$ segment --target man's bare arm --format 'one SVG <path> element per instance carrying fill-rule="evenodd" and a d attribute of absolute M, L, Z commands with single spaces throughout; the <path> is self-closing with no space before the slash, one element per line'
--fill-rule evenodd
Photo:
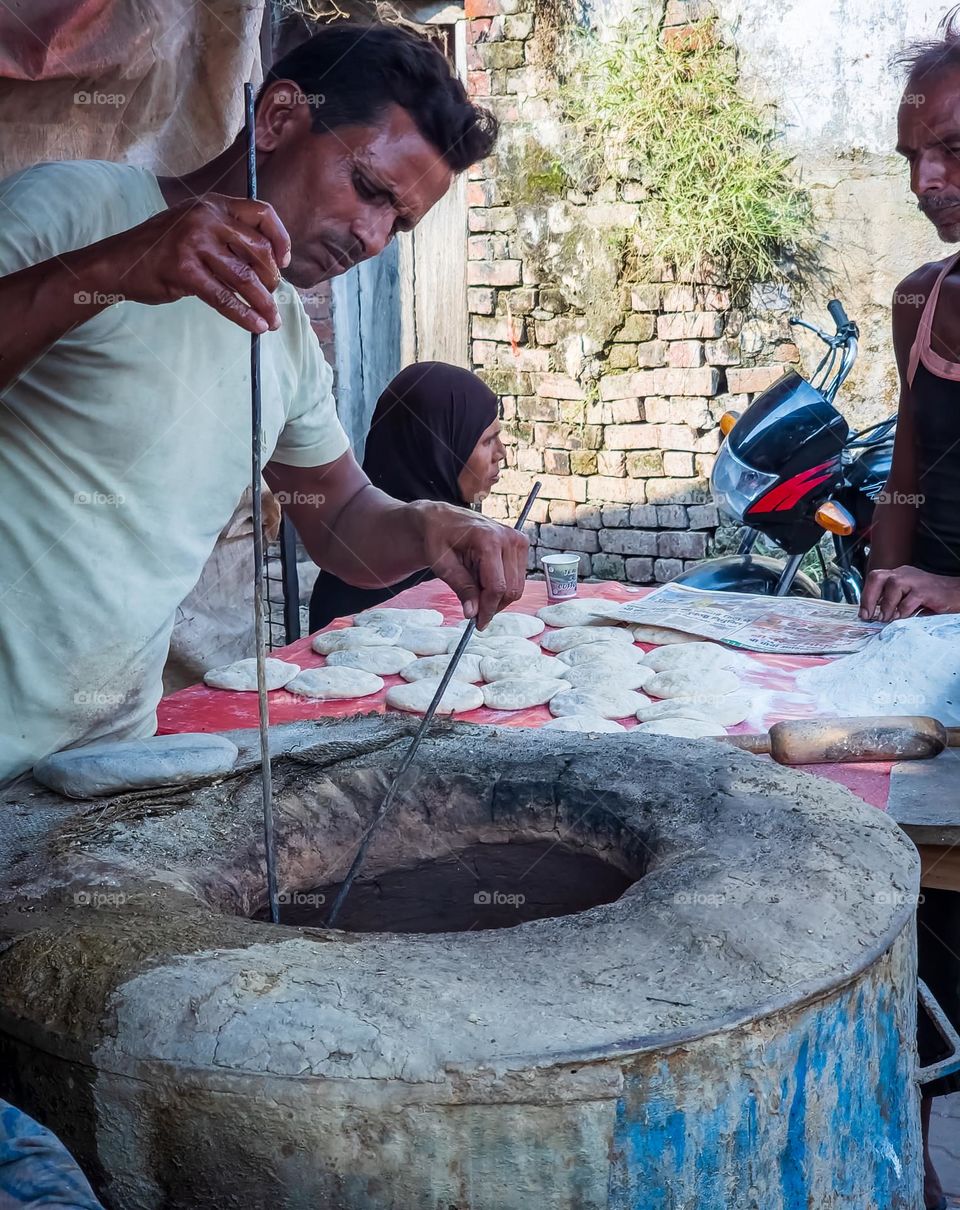
<path fill-rule="evenodd" d="M 528 542 L 521 534 L 466 509 L 431 501 L 401 503 L 374 488 L 350 452 L 324 467 L 299 468 L 271 462 L 264 476 L 291 519 L 311 556 L 320 566 L 359 587 L 382 587 L 396 583 L 418 570 L 429 567 L 457 593 L 467 618 L 476 616 L 481 628 L 501 609 L 520 598 L 524 587 Z"/>
<path fill-rule="evenodd" d="M 157 305 L 194 295 L 246 330 L 264 332 L 279 325 L 279 315 L 271 292 L 280 284 L 279 268 L 289 260 L 289 238 L 270 206 L 263 203 L 210 195 L 203 199 L 175 206 L 126 231 L 0 277 L 0 311 L 6 320 L 0 329 L 0 393 L 62 337 L 120 299 Z"/>

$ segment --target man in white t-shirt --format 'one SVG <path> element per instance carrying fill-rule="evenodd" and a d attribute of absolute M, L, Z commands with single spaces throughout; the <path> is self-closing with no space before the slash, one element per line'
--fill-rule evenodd
<path fill-rule="evenodd" d="M 430 502 L 400 504 L 373 488 L 355 461 L 336 416 L 329 371 L 297 294 L 280 280 L 306 288 L 380 252 L 398 230 L 410 230 L 445 193 L 455 174 L 491 152 L 496 123 L 470 103 L 439 51 L 402 29 L 329 27 L 278 62 L 256 103 L 260 202 L 247 201 L 241 141 L 186 178 L 160 178 L 140 168 L 90 160 L 38 165 L 0 183 L 0 499 L 0 784 L 50 752 L 100 739 L 150 736 L 176 607 L 192 588 L 250 478 L 249 332 L 262 332 L 263 444 L 267 483 L 292 501 L 287 509 L 314 560 L 349 581 L 366 587 L 397 581 L 429 565 L 483 623 L 523 591 L 526 541 L 511 530 L 463 509 Z"/>

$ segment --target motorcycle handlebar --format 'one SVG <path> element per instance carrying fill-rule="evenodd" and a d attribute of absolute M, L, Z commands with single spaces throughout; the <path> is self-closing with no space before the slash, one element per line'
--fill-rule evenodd
<path fill-rule="evenodd" d="M 839 329 L 849 324 L 849 319 L 841 302 L 837 299 L 833 299 L 828 303 L 827 310 L 837 327 Z"/>

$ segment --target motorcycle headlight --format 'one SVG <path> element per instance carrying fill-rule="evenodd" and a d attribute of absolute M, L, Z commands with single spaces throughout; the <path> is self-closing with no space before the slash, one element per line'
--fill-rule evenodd
<path fill-rule="evenodd" d="M 715 462 L 711 478 L 711 487 L 715 503 L 722 514 L 729 520 L 742 522 L 747 509 L 762 495 L 777 482 L 777 475 L 759 471 L 742 462 L 731 450 L 729 442 L 725 442 L 721 447 Z"/>

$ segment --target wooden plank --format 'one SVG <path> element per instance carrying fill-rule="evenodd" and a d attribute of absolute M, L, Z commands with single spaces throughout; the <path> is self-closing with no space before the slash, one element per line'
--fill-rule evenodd
<path fill-rule="evenodd" d="M 921 861 L 921 886 L 937 889 L 960 891 L 960 846 L 921 845 L 917 846 Z"/>

